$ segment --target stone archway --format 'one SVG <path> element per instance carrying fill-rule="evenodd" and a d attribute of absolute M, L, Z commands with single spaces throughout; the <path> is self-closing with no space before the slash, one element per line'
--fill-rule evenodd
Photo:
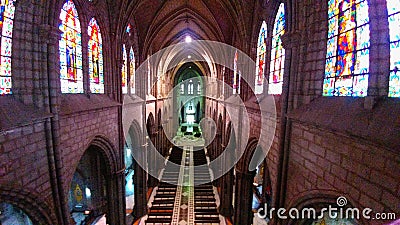
<path fill-rule="evenodd" d="M 146 126 L 148 137 L 147 142 L 148 148 L 152 148 L 152 146 L 157 147 L 156 139 L 157 133 L 157 129 L 154 116 L 152 112 L 150 112 L 147 119 Z M 158 182 L 157 178 L 152 176 L 151 174 L 156 174 L 157 167 L 153 166 L 148 166 L 149 171 L 148 175 L 148 179 L 147 182 L 148 188 L 156 187 Z M 147 151 L 147 164 L 150 165 L 154 165 L 155 159 L 155 152 L 153 151 Z"/>
<path fill-rule="evenodd" d="M 6 204 L 16 208 L 26 215 L 33 224 L 55 224 L 57 220 L 55 215 L 49 213 L 53 212 L 48 205 L 39 198 L 39 194 L 35 194 L 30 191 L 29 193 L 24 190 L 19 190 L 12 188 L 8 189 L 4 188 L 0 188 L 0 204 Z M 3 219 L 0 216 L 0 225 Z M 1 211 L 4 209 L 0 209 Z"/>
<path fill-rule="evenodd" d="M 221 191 L 220 196 L 221 202 L 219 210 L 220 214 L 226 217 L 231 218 L 233 214 L 233 198 L 235 181 L 234 180 L 235 177 L 234 172 L 234 168 L 231 168 L 226 174 L 222 176 L 221 187 Z M 229 122 L 225 132 L 223 145 L 225 146 L 225 150 L 231 152 L 235 152 L 236 146 L 236 138 L 234 129 L 231 122 Z M 232 165 L 234 158 L 234 154 L 227 154 L 224 159 L 223 159 L 225 163 L 221 165 Z M 228 168 L 224 168 L 224 171 L 227 171 Z"/>
<path fill-rule="evenodd" d="M 258 144 L 258 139 L 252 137 L 248 142 L 243 157 L 239 161 L 237 165 L 235 170 L 236 174 L 235 193 L 235 205 L 234 207 L 236 212 L 246 212 L 244 213 L 235 213 L 235 217 L 234 220 L 235 224 L 252 224 L 253 220 L 253 201 L 256 197 L 257 204 L 257 208 L 262 207 L 271 197 L 266 195 L 266 188 L 271 186 L 270 182 L 269 173 L 265 158 L 258 166 L 256 170 L 249 171 L 249 166 L 255 152 L 261 148 Z M 271 194 L 270 187 L 269 189 L 269 195 Z M 242 201 L 243 198 L 246 201 Z"/>
<path fill-rule="evenodd" d="M 133 179 L 134 197 L 134 201 L 133 210 L 131 214 L 132 218 L 130 219 L 134 220 L 138 219 L 146 214 L 147 214 L 147 174 L 145 170 L 139 165 L 135 159 L 142 159 L 146 156 L 145 151 L 145 147 L 142 143 L 143 139 L 143 135 L 141 131 L 142 130 L 138 122 L 135 119 L 129 127 L 128 135 L 126 138 L 127 144 L 132 147 L 132 155 L 136 155 L 134 159 L 132 159 L 134 165 L 133 166 L 134 174 Z"/>
<path fill-rule="evenodd" d="M 368 222 L 363 218 L 362 213 L 362 207 L 358 207 L 352 203 L 355 201 L 348 196 L 343 196 L 343 194 L 332 190 L 317 190 L 315 191 L 310 191 L 304 192 L 299 195 L 295 198 L 296 200 L 288 204 L 288 209 L 295 209 L 302 215 L 303 209 L 308 209 L 305 211 L 315 213 L 316 217 L 322 217 L 320 218 L 290 218 L 286 220 L 281 224 L 290 224 L 309 225 L 332 224 L 339 224 L 343 225 L 368 224 Z M 339 202 L 338 198 L 346 202 L 343 208 L 344 215 L 341 216 L 344 218 L 330 218 L 328 211 L 329 206 L 330 207 L 339 209 L 338 202 Z M 360 212 L 359 220 L 346 218 L 346 209 L 358 209 Z M 334 211 L 339 213 L 339 210 Z"/>
<path fill-rule="evenodd" d="M 115 152 L 111 144 L 103 137 L 97 136 L 88 147 L 82 156 L 75 170 L 70 186 L 68 197 L 68 205 L 70 214 L 73 221 L 78 224 L 83 221 L 89 223 L 100 217 L 105 216 L 108 224 L 118 223 L 119 213 L 119 206 L 123 204 L 118 197 L 117 183 L 118 183 L 116 172 L 117 168 Z"/>

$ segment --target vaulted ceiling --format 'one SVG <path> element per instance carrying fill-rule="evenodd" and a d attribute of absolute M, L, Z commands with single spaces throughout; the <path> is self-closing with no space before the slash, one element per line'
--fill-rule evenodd
<path fill-rule="evenodd" d="M 253 7 L 255 0 L 249 0 L 252 4 L 246 3 L 246 1 L 239 2 L 230 0 L 143 0 L 131 1 L 127 0 L 126 6 L 122 6 L 122 10 L 126 14 L 120 19 L 128 21 L 133 19 L 136 27 L 138 40 L 140 47 L 140 52 L 150 54 L 170 45 L 181 41 L 186 35 L 190 35 L 195 39 L 217 41 L 232 44 L 235 32 L 244 29 L 239 27 L 243 24 L 242 16 L 243 5 Z"/>

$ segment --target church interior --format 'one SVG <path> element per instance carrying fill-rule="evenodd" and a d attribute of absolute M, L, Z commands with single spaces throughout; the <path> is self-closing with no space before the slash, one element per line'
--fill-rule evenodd
<path fill-rule="evenodd" d="M 182 225 L 186 224 L 211 225 L 397 225 L 400 221 L 400 0 L 40 0 L 0 0 L 0 225 Z"/>

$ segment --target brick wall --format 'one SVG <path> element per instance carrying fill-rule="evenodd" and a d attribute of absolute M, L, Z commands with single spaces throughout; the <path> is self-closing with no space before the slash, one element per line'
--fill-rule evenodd
<path fill-rule="evenodd" d="M 400 156 L 394 152 L 387 149 L 369 144 L 359 139 L 348 137 L 322 129 L 318 129 L 310 126 L 298 123 L 294 123 L 292 128 L 287 191 L 287 202 L 294 202 L 297 197 L 309 192 L 316 190 L 320 190 L 321 194 L 329 190 L 337 192 L 354 201 L 350 203 L 355 207 L 363 208 L 368 207 L 374 210 L 374 212 L 392 212 L 399 213 L 400 174 L 399 161 L 400 163 Z"/>
<path fill-rule="evenodd" d="M 93 140 L 95 136 L 100 135 L 108 139 L 115 148 L 115 151 L 119 149 L 118 117 L 117 108 L 108 108 L 89 111 L 61 117 L 60 120 L 60 131 L 61 129 L 60 137 L 61 141 L 60 148 L 62 160 L 61 164 L 63 168 L 63 172 L 61 180 L 63 182 L 64 190 L 68 191 L 69 189 L 70 182 L 77 166 L 82 156 Z M 118 156 L 118 152 L 114 152 Z"/>
<path fill-rule="evenodd" d="M 0 187 L 13 190 L 17 193 L 21 191 L 25 193 L 32 193 L 29 197 L 44 204 L 50 208 L 54 208 L 54 202 L 53 202 L 47 153 L 45 127 L 45 123 L 40 122 L 30 125 L 24 126 L 9 130 L 0 134 Z M 53 212 L 48 212 L 49 214 L 54 216 Z"/>

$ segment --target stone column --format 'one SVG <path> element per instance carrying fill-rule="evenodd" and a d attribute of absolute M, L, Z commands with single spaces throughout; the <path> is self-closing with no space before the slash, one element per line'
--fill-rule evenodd
<path fill-rule="evenodd" d="M 135 161 L 134 172 L 135 170 L 134 180 L 134 184 L 135 192 L 134 196 L 135 200 L 135 203 L 133 211 L 133 217 L 134 219 L 138 219 L 143 216 L 147 214 L 147 174 L 145 170 L 136 162 Z M 140 150 L 142 153 L 146 150 L 145 146 L 142 146 Z M 144 157 L 144 155 L 145 154 L 141 154 L 141 157 Z"/>
<path fill-rule="evenodd" d="M 157 171 L 157 167 L 155 157 L 155 151 L 156 153 L 157 149 L 151 149 L 157 147 L 156 139 L 157 135 L 157 133 L 153 133 L 149 134 L 150 138 L 148 140 L 147 150 L 148 167 L 149 171 L 148 178 L 148 187 L 153 187 L 157 186 L 158 181 L 157 178 L 153 177 L 154 173 L 155 175 Z"/>
<path fill-rule="evenodd" d="M 247 172 L 236 171 L 235 202 L 235 208 L 234 221 L 233 221 L 235 225 L 245 225 L 252 224 L 253 216 L 252 210 L 253 188 L 252 186 L 255 174 L 255 171 Z"/>
<path fill-rule="evenodd" d="M 42 68 L 42 72 L 46 77 L 41 84 L 48 89 L 43 96 L 45 112 L 54 114 L 53 118 L 46 119 L 45 126 L 46 136 L 47 156 L 49 164 L 49 169 L 50 181 L 53 194 L 53 199 L 55 208 L 54 211 L 57 217 L 58 222 L 60 225 L 69 224 L 71 219 L 68 204 L 68 190 L 63 182 L 62 178 L 63 161 L 61 156 L 60 141 L 61 143 L 60 137 L 59 110 L 60 100 L 59 96 L 60 88 L 59 76 L 60 70 L 59 68 L 60 64 L 59 57 L 53 57 L 59 55 L 58 44 L 59 44 L 60 30 L 47 24 L 40 25 L 39 37 L 43 42 L 42 47 L 42 51 L 46 53 L 47 64 Z"/>
<path fill-rule="evenodd" d="M 108 205 L 112 205 L 112 208 L 108 210 L 109 215 L 106 215 L 108 224 L 124 224 L 125 222 L 125 199 L 124 197 L 125 195 L 123 187 L 124 187 L 124 180 L 125 178 L 124 173 L 124 169 L 122 169 L 111 175 L 110 180 L 110 189 L 106 191 L 109 195 L 108 200 L 109 201 Z"/>
<path fill-rule="evenodd" d="M 280 156 L 278 163 L 279 167 L 277 173 L 278 173 L 276 190 L 274 193 L 275 198 L 274 202 L 277 203 L 273 206 L 276 208 L 280 208 L 285 206 L 287 186 L 288 167 L 290 144 L 290 138 L 291 120 L 286 116 L 292 109 L 296 108 L 299 100 L 298 89 L 296 83 L 301 82 L 301 74 L 298 73 L 299 63 L 299 53 L 299 46 L 301 38 L 300 31 L 292 31 L 284 34 L 282 37 L 282 43 L 285 50 L 286 57 L 285 64 L 285 71 L 283 83 L 283 88 L 281 97 L 282 101 L 281 115 L 282 119 L 280 126 L 280 138 L 279 142 L 280 147 L 278 155 Z M 277 221 L 277 224 L 284 224 L 286 221 Z"/>
<path fill-rule="evenodd" d="M 233 213 L 232 198 L 233 200 L 233 183 L 234 181 L 233 170 L 232 168 L 229 172 L 222 177 L 221 191 L 220 196 L 220 202 L 219 213 L 224 216 L 227 217 L 232 217 Z"/>

